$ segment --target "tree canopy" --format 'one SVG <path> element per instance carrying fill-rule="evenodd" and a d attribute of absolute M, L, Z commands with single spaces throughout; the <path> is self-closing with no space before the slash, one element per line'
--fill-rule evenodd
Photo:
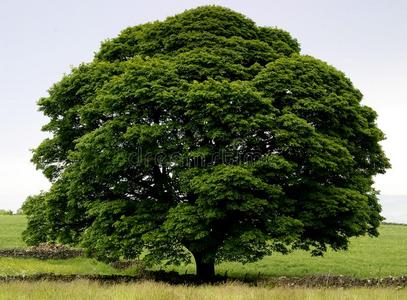
<path fill-rule="evenodd" d="M 347 249 L 349 237 L 367 234 L 376 236 L 381 217 L 376 192 L 372 186 L 374 176 L 390 166 L 379 143 L 385 137 L 376 125 L 376 112 L 361 103 L 362 94 L 343 73 L 324 62 L 310 56 L 301 55 L 299 43 L 283 30 L 271 27 L 260 27 L 239 13 L 217 6 L 203 6 L 160 21 L 126 28 L 115 38 L 103 42 L 93 61 L 74 68 L 49 90 L 49 95 L 39 100 L 40 110 L 51 120 L 42 129 L 53 134 L 34 150 L 33 161 L 53 184 L 49 191 L 28 198 L 23 207 L 29 222 L 23 237 L 28 244 L 55 241 L 84 247 L 89 255 L 105 261 L 137 258 L 143 253 L 147 263 L 180 263 L 195 258 L 198 275 L 205 279 L 214 275 L 214 263 L 224 261 L 252 262 L 274 252 L 287 253 L 293 249 L 306 249 L 319 256 L 328 248 Z"/>

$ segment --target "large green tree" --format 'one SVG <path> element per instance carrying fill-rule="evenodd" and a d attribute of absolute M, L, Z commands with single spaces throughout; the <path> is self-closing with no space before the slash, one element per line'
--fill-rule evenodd
<path fill-rule="evenodd" d="M 53 183 L 50 191 L 29 198 L 24 206 L 29 222 L 23 237 L 30 245 L 45 241 L 56 241 L 84 247 L 89 255 L 105 261 L 143 257 L 149 263 L 179 263 L 195 259 L 198 276 L 204 279 L 214 277 L 214 263 L 222 261 L 253 262 L 275 251 L 286 253 L 293 249 L 306 249 L 318 256 L 330 247 L 336 250 L 347 248 L 349 237 L 367 234 L 374 236 L 382 219 L 372 177 L 390 166 L 379 144 L 384 137 L 376 125 L 376 112 L 361 103 L 362 95 L 342 72 L 316 58 L 300 55 L 299 43 L 285 31 L 270 27 L 259 27 L 242 15 L 222 7 L 206 6 L 190 10 L 160 22 L 149 23 L 125 29 L 118 37 L 104 42 L 92 62 L 80 65 L 49 90 L 49 96 L 39 100 L 39 108 L 51 121 L 42 129 L 53 134 L 34 151 L 33 161 Z"/>

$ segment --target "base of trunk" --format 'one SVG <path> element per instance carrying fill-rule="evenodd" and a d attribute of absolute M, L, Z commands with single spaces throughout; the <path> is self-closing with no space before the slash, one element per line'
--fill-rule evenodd
<path fill-rule="evenodd" d="M 203 281 L 212 281 L 215 277 L 215 267 L 214 260 L 203 260 L 202 255 L 196 254 L 194 254 L 195 259 L 196 263 L 196 274 L 198 278 L 199 279 Z"/>

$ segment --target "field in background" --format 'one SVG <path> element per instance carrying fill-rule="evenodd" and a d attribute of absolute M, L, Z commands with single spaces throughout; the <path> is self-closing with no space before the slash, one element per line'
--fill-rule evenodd
<path fill-rule="evenodd" d="M 13 275 L 31 275 L 39 273 L 51 273 L 67 275 L 71 274 L 86 275 L 90 274 L 101 275 L 109 275 L 113 274 L 126 275 L 132 275 L 137 274 L 137 269 L 131 268 L 124 270 L 118 270 L 107 264 L 97 261 L 93 259 L 85 258 L 61 259 L 43 260 L 27 258 L 0 257 L 0 276 Z"/>
<path fill-rule="evenodd" d="M 267 257 L 257 262 L 243 265 L 239 263 L 222 263 L 216 267 L 217 272 L 223 275 L 226 271 L 228 276 L 240 278 L 247 276 L 251 277 L 264 276 L 294 276 L 317 275 L 346 275 L 354 277 L 365 278 L 407 275 L 407 226 L 403 225 L 386 225 L 380 227 L 380 236 L 377 238 L 372 238 L 365 236 L 351 239 L 351 243 L 348 251 L 338 251 L 340 252 L 329 251 L 322 257 L 311 257 L 309 253 L 302 251 L 296 251 L 287 255 L 276 254 Z M 175 270 L 181 273 L 185 272 L 192 273 L 195 266 L 191 266 L 169 267 L 165 269 L 170 270 Z"/>
<path fill-rule="evenodd" d="M 223 263 L 216 267 L 217 272 L 222 275 L 226 272 L 229 277 L 242 278 L 246 276 L 250 277 L 265 276 L 298 276 L 324 274 L 335 275 L 348 275 L 354 277 L 381 277 L 407 275 L 407 226 L 399 225 L 382 225 L 380 229 L 381 234 L 379 238 L 364 237 L 352 239 L 349 251 L 337 252 L 330 251 L 323 257 L 312 257 L 307 253 L 300 251 L 287 255 L 276 254 L 255 263 L 243 265 L 236 263 Z M 43 261 L 36 259 L 14 258 L 0 258 L 0 275 L 11 275 L 45 273 L 70 274 L 122 274 L 131 275 L 137 272 L 137 268 L 131 268 L 123 271 L 117 270 L 110 266 L 87 258 L 79 258 L 64 260 L 49 260 Z M 23 216 L 0 216 L 0 248 L 13 247 L 21 247 L 23 243 L 20 236 L 25 226 L 25 220 Z M 194 273 L 194 266 L 167 267 L 167 271 L 175 270 L 181 273 Z"/>
<path fill-rule="evenodd" d="M 401 225 L 382 225 L 380 229 L 380 235 L 378 238 L 362 237 L 351 239 L 350 247 L 348 251 L 338 251 L 340 252 L 329 251 L 322 257 L 311 257 L 310 254 L 303 251 L 297 251 L 288 255 L 277 254 L 272 256 L 267 257 L 260 261 L 252 264 L 243 265 L 234 263 L 221 264 L 217 269 L 221 272 L 228 270 L 229 275 L 237 275 L 248 272 L 252 274 L 256 272 L 269 276 L 297 276 L 323 274 L 338 275 L 348 275 L 354 277 L 371 277 L 398 276 L 407 274 L 407 226 Z"/>
<path fill-rule="evenodd" d="M 7 248 L 20 247 L 24 247 L 24 243 L 22 239 L 21 234 L 26 226 L 26 220 L 25 216 L 21 215 L 0 215 L 0 249 Z"/>
<path fill-rule="evenodd" d="M 42 280 L 33 282 L 23 281 L 0 282 L 0 300 L 5 299 L 113 299 L 121 300 L 130 299 L 174 300 L 183 299 L 233 300 L 294 299 L 313 299 L 317 300 L 328 299 L 336 300 L 349 299 L 360 300 L 369 299 L 407 299 L 407 289 L 399 289 L 394 287 L 384 288 L 314 288 L 272 287 L 270 281 L 260 281 L 258 287 L 231 281 L 225 284 L 192 286 L 180 285 L 171 285 L 159 282 L 143 281 L 128 283 L 102 283 L 77 279 L 71 282 L 52 281 Z M 276 254 L 253 264 L 224 263 L 216 267 L 218 272 L 223 275 L 227 271 L 228 277 L 242 278 L 262 276 L 296 276 L 325 274 L 336 275 L 341 274 L 356 277 L 380 277 L 404 275 L 407 271 L 407 226 L 397 225 L 384 225 L 380 228 L 381 236 L 376 239 L 365 237 L 352 239 L 350 250 L 346 252 L 329 252 L 323 257 L 312 257 L 307 253 L 299 251 L 286 256 Z M 17 275 L 28 275 L 40 273 L 70 274 L 83 275 L 88 274 L 109 275 L 113 274 L 136 275 L 138 268 L 134 267 L 124 270 L 118 270 L 110 266 L 92 259 L 81 257 L 72 259 L 44 260 L 28 258 L 0 257 L 0 276 Z M 25 216 L 0 216 L 0 248 L 25 247 L 20 235 L 26 225 Z M 194 273 L 193 265 L 167 268 L 182 273 Z"/>
<path fill-rule="evenodd" d="M 82 281 L 78 281 L 66 283 L 60 282 L 49 282 L 44 281 L 34 283 L 20 282 L 0 283 L 0 299 L 111 299 L 122 300 L 127 299 L 176 300 L 180 299 L 189 300 L 225 300 L 230 299 L 251 300 L 282 299 L 280 300 L 311 299 L 315 300 L 326 299 L 336 300 L 349 299 L 359 300 L 366 299 L 407 299 L 407 290 L 354 288 L 348 289 L 317 289 L 285 288 L 251 287 L 247 285 L 232 283 L 215 286 L 181 286 L 183 285 L 174 286 L 162 283 L 146 282 L 126 284 L 99 284 L 94 282 Z"/>

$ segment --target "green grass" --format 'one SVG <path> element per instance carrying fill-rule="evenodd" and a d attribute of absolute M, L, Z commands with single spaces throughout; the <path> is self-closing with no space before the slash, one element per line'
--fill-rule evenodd
<path fill-rule="evenodd" d="M 257 277 L 260 271 L 260 276 L 299 276 L 323 274 L 338 275 L 346 275 L 360 278 L 394 276 L 407 275 L 407 226 L 401 225 L 382 225 L 380 228 L 380 234 L 379 238 L 362 237 L 351 239 L 350 247 L 348 251 L 338 251 L 340 252 L 329 251 L 322 257 L 311 257 L 309 253 L 302 251 L 297 251 L 288 255 L 275 254 L 265 258 L 255 263 L 246 264 L 234 263 L 222 263 L 216 267 L 217 272 L 221 274 L 227 272 L 228 276 L 239 277 L 243 277 L 247 275 L 249 277 Z M 190 266 L 170 267 L 166 269 L 191 273 L 194 271 L 194 267 Z"/>
<path fill-rule="evenodd" d="M 222 263 L 216 267 L 217 272 L 223 275 L 226 271 L 229 276 L 241 278 L 245 276 L 252 277 L 257 277 L 260 271 L 260 276 L 298 276 L 322 274 L 345 275 L 364 278 L 373 277 L 398 276 L 407 274 L 407 226 L 399 225 L 381 225 L 380 230 L 380 238 L 361 237 L 352 239 L 349 251 L 334 252 L 330 251 L 323 257 L 311 257 L 309 253 L 298 251 L 288 255 L 275 254 L 255 263 L 243 265 L 238 263 Z M 42 272 L 51 272 L 61 274 L 134 274 L 137 270 L 118 271 L 108 265 L 86 258 L 80 258 L 65 260 L 51 260 L 43 261 L 35 259 L 0 258 L 0 274 L 30 274 Z M 21 216 L 0 216 L 0 248 L 11 247 L 19 247 L 23 245 L 20 235 L 25 226 L 25 218 Z M 194 265 L 167 267 L 167 270 L 175 270 L 181 273 L 194 273 Z"/>
<path fill-rule="evenodd" d="M 72 274 L 84 275 L 89 274 L 107 275 L 114 274 L 132 275 L 137 273 L 136 268 L 131 268 L 124 270 L 118 270 L 105 263 L 99 262 L 93 259 L 85 258 L 78 258 L 62 260 L 43 260 L 27 258 L 20 258 L 0 257 L 0 276 L 11 275 L 30 275 L 38 273 L 51 273 L 67 275 Z"/>
<path fill-rule="evenodd" d="M 230 274 L 237 275 L 247 272 L 254 275 L 260 272 L 265 275 L 272 276 L 297 276 L 321 274 L 347 275 L 357 277 L 375 277 L 407 275 L 407 226 L 393 225 L 383 225 L 380 229 L 380 238 L 361 237 L 352 239 L 349 251 L 344 251 L 336 252 L 330 251 L 322 257 L 311 257 L 310 254 L 303 251 L 298 251 L 288 255 L 277 254 L 266 258 L 258 262 L 244 266 L 240 264 L 233 264 L 229 263 L 220 265 L 218 269 L 220 272 L 229 270 Z"/>
<path fill-rule="evenodd" d="M 24 243 L 21 236 L 22 231 L 26 228 L 26 220 L 25 216 L 21 215 L 14 215 L 16 216 L 8 215 L 0 215 L 0 249 L 4 248 L 23 247 Z"/>
<path fill-rule="evenodd" d="M 243 284 L 231 283 L 214 286 L 181 286 L 183 285 L 173 286 L 162 283 L 157 283 L 146 281 L 138 283 L 122 284 L 99 284 L 94 282 L 84 281 L 62 282 L 51 282 L 43 281 L 34 283 L 24 282 L 20 282 L 0 283 L 0 299 L 83 299 L 111 299 L 120 300 L 129 299 L 142 300 L 146 299 L 157 300 L 176 300 L 180 299 L 189 300 L 231 300 L 235 299 L 244 300 L 255 300 L 278 299 L 284 300 L 307 299 L 319 300 L 324 299 L 340 300 L 347 299 L 361 300 L 366 299 L 407 299 L 407 289 L 395 290 L 397 289 L 371 289 L 363 288 L 341 289 L 318 289 L 251 287 Z"/>

